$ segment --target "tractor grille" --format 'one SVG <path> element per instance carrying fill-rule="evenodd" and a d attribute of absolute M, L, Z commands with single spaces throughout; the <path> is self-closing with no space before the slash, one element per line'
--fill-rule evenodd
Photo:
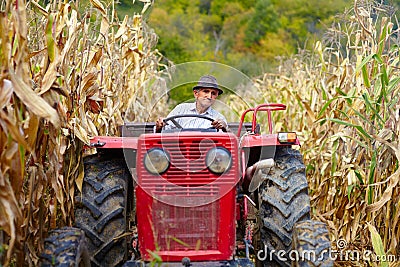
<path fill-rule="evenodd" d="M 213 202 L 206 205 L 195 207 L 183 207 L 171 206 L 161 202 L 157 202 L 153 204 L 153 218 L 155 225 L 156 232 L 154 233 L 158 244 L 161 250 L 170 251 L 201 250 L 216 250 L 218 245 L 218 219 L 220 215 L 219 206 L 219 202 Z"/>
<path fill-rule="evenodd" d="M 141 207 L 137 209 L 139 235 L 141 239 L 141 252 L 146 259 L 150 259 L 149 249 L 163 255 L 163 261 L 181 261 L 184 256 L 191 255 L 191 260 L 199 261 L 231 259 L 234 248 L 235 236 L 234 229 L 236 186 L 239 178 L 238 174 L 237 141 L 236 136 L 215 133 L 195 136 L 199 133 L 182 133 L 179 137 L 175 135 L 142 135 L 138 143 L 137 176 L 138 180 L 137 197 L 137 205 Z M 232 152 L 232 168 L 222 175 L 211 174 L 206 165 L 206 156 L 209 150 L 217 146 L 221 146 Z M 163 148 L 169 155 L 171 164 L 167 171 L 161 175 L 154 175 L 148 172 L 144 166 L 143 159 L 148 150 L 154 148 Z"/>
<path fill-rule="evenodd" d="M 198 140 L 168 141 L 160 140 L 142 143 L 142 151 L 146 151 L 148 148 L 159 147 L 167 151 L 170 156 L 171 164 L 168 170 L 161 176 L 149 174 L 142 165 L 140 185 L 145 189 L 161 193 L 170 194 L 187 195 L 190 190 L 190 194 L 207 195 L 218 193 L 218 188 L 213 188 L 203 187 L 219 180 L 214 184 L 222 186 L 234 184 L 237 178 L 233 168 L 222 176 L 211 173 L 208 169 L 205 162 L 207 153 L 210 149 L 220 145 L 231 151 L 236 147 L 231 143 L 229 139 L 225 140 L 220 140 L 200 139 Z M 235 157 L 236 153 L 232 153 L 232 156 Z M 233 162 L 238 159 L 232 158 Z M 198 187 L 196 190 L 194 187 Z"/>

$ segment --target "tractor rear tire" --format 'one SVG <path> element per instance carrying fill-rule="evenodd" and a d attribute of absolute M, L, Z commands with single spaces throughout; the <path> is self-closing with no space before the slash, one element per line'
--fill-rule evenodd
<path fill-rule="evenodd" d="M 275 155 L 275 165 L 272 169 L 259 189 L 261 243 L 264 247 L 260 248 L 264 253 L 264 266 L 291 266 L 289 254 L 292 247 L 292 232 L 296 223 L 310 219 L 310 201 L 308 193 L 308 183 L 306 177 L 304 164 L 300 152 L 289 147 L 277 147 Z"/>
<path fill-rule="evenodd" d="M 316 266 L 327 267 L 333 267 L 333 261 L 330 256 L 331 246 L 328 229 L 325 223 L 321 222 L 310 220 L 297 223 L 293 231 L 293 250 L 296 251 L 296 255 L 298 259 L 295 263 L 294 267 L 312 267 Z"/>
<path fill-rule="evenodd" d="M 61 267 L 74 267 L 81 266 L 90 267 L 90 262 L 85 242 L 85 235 L 83 231 L 79 229 L 71 227 L 67 227 L 59 229 L 53 230 L 49 233 L 49 237 L 44 240 L 44 252 L 40 256 L 41 266 L 44 267 L 56 266 Z"/>
<path fill-rule="evenodd" d="M 85 174 L 82 189 L 82 193 L 77 192 L 75 198 L 75 226 L 81 229 L 85 232 L 87 239 L 87 245 L 91 260 L 92 266 L 119 266 L 126 260 L 127 254 L 127 242 L 126 238 L 127 221 L 126 217 L 127 195 L 129 180 L 131 176 L 125 162 L 123 157 L 114 158 L 103 156 L 92 156 L 84 159 L 84 166 Z"/>

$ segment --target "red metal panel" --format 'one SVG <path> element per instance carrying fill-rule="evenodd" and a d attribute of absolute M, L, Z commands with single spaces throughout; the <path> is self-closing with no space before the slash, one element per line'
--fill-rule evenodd
<path fill-rule="evenodd" d="M 236 189 L 239 177 L 239 171 L 237 139 L 234 134 L 204 133 L 182 132 L 177 139 L 177 134 L 151 134 L 140 137 L 138 144 L 137 163 L 138 185 L 136 190 L 137 204 L 137 217 L 140 251 L 144 260 L 151 261 L 151 252 L 160 256 L 163 261 L 181 261 L 183 257 L 189 257 L 191 261 L 229 260 L 233 257 L 235 246 Z M 232 168 L 222 175 L 217 175 L 210 172 L 205 165 L 205 157 L 208 150 L 216 146 L 222 146 L 232 152 Z M 163 175 L 153 175 L 148 172 L 143 165 L 143 156 L 150 148 L 161 147 L 171 156 L 171 166 Z"/>
<path fill-rule="evenodd" d="M 179 134 L 179 138 L 174 134 L 151 134 L 142 136 L 139 140 L 138 146 L 137 161 L 138 184 L 147 191 L 152 192 L 161 188 L 165 188 L 165 190 L 172 190 L 171 187 L 176 187 L 173 192 L 186 195 L 189 191 L 193 195 L 196 185 L 200 195 L 204 185 L 214 184 L 228 192 L 234 184 L 238 182 L 240 175 L 238 172 L 238 149 L 237 138 L 234 134 L 209 133 L 205 133 L 200 136 L 196 133 L 190 132 L 184 132 Z M 208 169 L 205 163 L 205 158 L 208 151 L 212 148 L 218 146 L 224 147 L 230 151 L 232 156 L 232 166 L 230 170 L 222 175 L 213 174 Z M 155 147 L 162 148 L 171 156 L 171 166 L 163 175 L 154 175 L 147 172 L 143 164 L 144 154 L 150 149 Z"/>
<path fill-rule="evenodd" d="M 266 146 L 274 146 L 289 145 L 287 144 L 281 144 L 278 140 L 278 135 L 276 134 L 264 135 L 260 135 L 256 134 L 258 135 L 247 135 L 242 137 L 241 142 L 241 146 L 244 147 Z M 298 139 L 296 139 L 296 141 L 293 145 L 300 145 L 300 143 Z"/>
<path fill-rule="evenodd" d="M 191 261 L 231 260 L 233 257 L 235 245 L 236 194 L 236 187 L 233 187 L 231 191 L 220 199 L 205 205 L 192 207 L 180 207 L 167 204 L 157 200 L 152 197 L 141 188 L 139 186 L 136 190 L 137 205 L 137 223 L 139 239 L 139 247 L 142 258 L 146 261 L 152 261 L 152 252 L 161 257 L 164 262 L 179 262 L 185 257 L 189 257 Z"/>
<path fill-rule="evenodd" d="M 138 138 L 136 137 L 118 137 L 102 136 L 98 136 L 93 138 L 90 140 L 90 147 L 103 148 L 126 148 L 137 149 L 138 142 Z"/>

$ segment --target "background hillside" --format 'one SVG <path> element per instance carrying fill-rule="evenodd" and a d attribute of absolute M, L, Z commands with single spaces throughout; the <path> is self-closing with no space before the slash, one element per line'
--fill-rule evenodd
<path fill-rule="evenodd" d="M 148 23 L 155 31 L 160 38 L 157 47 L 164 56 L 175 63 L 198 60 L 212 60 L 232 66 L 250 76 L 260 75 L 264 72 L 271 70 L 278 65 L 275 56 L 287 56 L 297 52 L 299 48 L 310 47 L 317 36 L 322 36 L 325 27 L 331 24 L 335 15 L 352 6 L 353 1 L 343 0 L 334 1 L 272 0 L 207 0 L 185 1 L 162 0 L 156 1 L 148 19 Z"/>
<path fill-rule="evenodd" d="M 193 61 L 212 61 L 226 64 L 237 69 L 250 77 L 262 76 L 265 72 L 273 72 L 280 66 L 281 59 L 300 52 L 304 49 L 311 50 L 317 40 L 329 38 L 326 34 L 328 28 L 332 26 L 339 14 L 348 13 L 354 6 L 354 0 L 330 0 L 326 1 L 314 0 L 202 0 L 189 1 L 161 0 L 155 2 L 146 12 L 144 16 L 149 26 L 154 30 L 158 37 L 158 42 L 156 47 L 164 57 L 163 62 L 171 61 L 175 64 Z M 120 16 L 137 12 L 144 6 L 144 2 L 136 1 L 132 7 L 130 0 L 120 0 L 120 4 L 116 6 Z M 186 100 L 191 95 L 180 90 L 171 91 L 172 104 Z M 392 12 L 398 12 L 399 1 L 381 1 L 385 5 L 390 4 L 393 8 Z"/>

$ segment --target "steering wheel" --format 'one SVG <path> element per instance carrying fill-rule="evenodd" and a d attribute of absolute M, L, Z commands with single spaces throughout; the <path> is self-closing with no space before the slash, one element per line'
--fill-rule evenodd
<path fill-rule="evenodd" d="M 164 119 L 163 120 L 164 123 L 168 124 L 168 121 L 170 121 L 174 124 L 176 128 L 180 129 L 184 129 L 183 128 L 176 120 L 178 118 L 188 117 L 192 117 L 199 118 L 211 121 L 212 122 L 215 120 L 211 118 L 204 115 L 194 114 L 180 114 L 182 115 L 177 115 L 168 117 Z M 207 129 L 216 129 L 216 128 L 212 126 Z"/>

